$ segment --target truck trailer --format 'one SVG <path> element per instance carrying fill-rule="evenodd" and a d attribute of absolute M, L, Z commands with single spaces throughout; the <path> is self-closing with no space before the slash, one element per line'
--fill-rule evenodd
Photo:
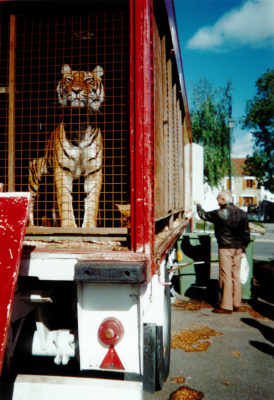
<path fill-rule="evenodd" d="M 23 400 L 64 399 L 141 399 L 144 391 L 153 392 L 161 388 L 169 374 L 170 354 L 170 270 L 177 259 L 177 241 L 182 233 L 190 229 L 190 218 L 186 211 L 191 207 L 191 128 L 173 0 L 92 0 L 88 1 L 1 1 L 0 50 L 1 54 L 0 77 L 0 178 L 3 188 L 0 198 L 1 281 L 10 287 L 1 298 L 1 399 Z M 21 233 L 18 238 L 7 236 L 7 229 Z M 22 209 L 21 217 L 15 218 L 18 203 Z"/>

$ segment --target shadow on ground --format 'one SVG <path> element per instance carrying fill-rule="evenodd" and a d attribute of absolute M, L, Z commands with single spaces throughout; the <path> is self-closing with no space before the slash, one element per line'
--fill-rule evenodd
<path fill-rule="evenodd" d="M 253 318 L 241 318 L 241 321 L 250 326 L 254 328 L 259 330 L 266 340 L 270 342 L 270 343 L 274 343 L 274 329 L 258 321 Z M 249 341 L 250 344 L 258 350 L 266 354 L 269 354 L 270 356 L 274 356 L 274 347 L 270 344 L 264 342 L 256 341 L 252 340 L 254 341 Z"/>

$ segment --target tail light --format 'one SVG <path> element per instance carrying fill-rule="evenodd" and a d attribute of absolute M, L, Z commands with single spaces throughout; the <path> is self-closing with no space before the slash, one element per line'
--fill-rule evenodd
<path fill-rule="evenodd" d="M 113 345 L 113 346 L 117 344 L 122 338 L 124 333 L 124 329 L 122 324 L 118 319 L 114 318 L 106 318 L 101 324 L 98 331 L 98 335 L 101 342 L 105 344 L 110 346 Z"/>
<path fill-rule="evenodd" d="M 105 357 L 100 366 L 100 368 L 109 369 L 120 369 L 124 370 L 124 367 L 117 353 L 114 348 L 115 345 L 120 342 L 122 338 L 124 333 L 124 329 L 122 323 L 118 319 L 114 318 L 106 318 L 101 324 L 98 330 L 98 336 L 101 342 L 106 345 L 110 346 L 108 351 Z"/>

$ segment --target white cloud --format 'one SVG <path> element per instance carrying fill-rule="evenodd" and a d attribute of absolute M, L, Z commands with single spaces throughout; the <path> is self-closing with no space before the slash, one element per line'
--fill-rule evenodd
<path fill-rule="evenodd" d="M 232 150 L 231 154 L 233 158 L 242 158 L 247 156 L 253 154 L 253 138 L 252 134 L 249 132 L 243 136 L 236 140 L 232 144 Z"/>
<path fill-rule="evenodd" d="M 224 50 L 233 47 L 238 47 L 242 45 L 249 45 L 253 47 L 264 47 L 269 46 L 274 48 L 274 0 L 246 0 L 242 7 L 236 8 L 225 14 L 212 26 L 207 26 L 200 29 L 189 41 L 187 45 L 188 49 L 211 50 Z"/>

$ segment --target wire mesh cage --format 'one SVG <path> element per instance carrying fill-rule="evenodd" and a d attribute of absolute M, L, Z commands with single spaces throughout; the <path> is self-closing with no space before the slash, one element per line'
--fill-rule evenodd
<path fill-rule="evenodd" d="M 8 127 L 9 113 L 8 92 L 9 78 L 8 74 L 9 66 L 9 27 L 7 21 L 3 21 L 0 27 L 0 50 L 1 54 L 0 73 L 0 182 L 3 183 L 5 188 L 9 187 L 8 186 Z"/>
<path fill-rule="evenodd" d="M 32 195 L 33 213 L 31 224 L 35 226 L 60 227 L 92 227 L 113 228 L 121 226 L 121 215 L 116 205 L 128 203 L 129 191 L 129 121 L 128 112 L 129 70 L 128 16 L 127 3 L 114 9 L 110 2 L 103 6 L 96 2 L 97 8 L 88 3 L 79 7 L 73 3 L 66 4 L 65 11 L 61 7 L 50 10 L 46 7 L 32 4 L 15 15 L 15 25 L 2 21 L 1 32 L 1 66 L 0 75 L 2 91 L 0 102 L 2 103 L 0 119 L 1 166 L 0 179 L 5 185 L 6 191 L 13 186 L 16 191 L 30 191 Z M 15 67 L 13 73 L 9 67 L 11 57 L 9 41 L 12 28 L 15 32 L 16 42 Z M 12 72 L 15 80 L 14 107 L 8 102 L 7 89 Z M 8 162 L 14 162 L 14 179 L 8 175 Z M 14 119 L 14 133 L 8 126 L 11 112 Z M 14 149 L 8 144 L 14 142 Z"/>

